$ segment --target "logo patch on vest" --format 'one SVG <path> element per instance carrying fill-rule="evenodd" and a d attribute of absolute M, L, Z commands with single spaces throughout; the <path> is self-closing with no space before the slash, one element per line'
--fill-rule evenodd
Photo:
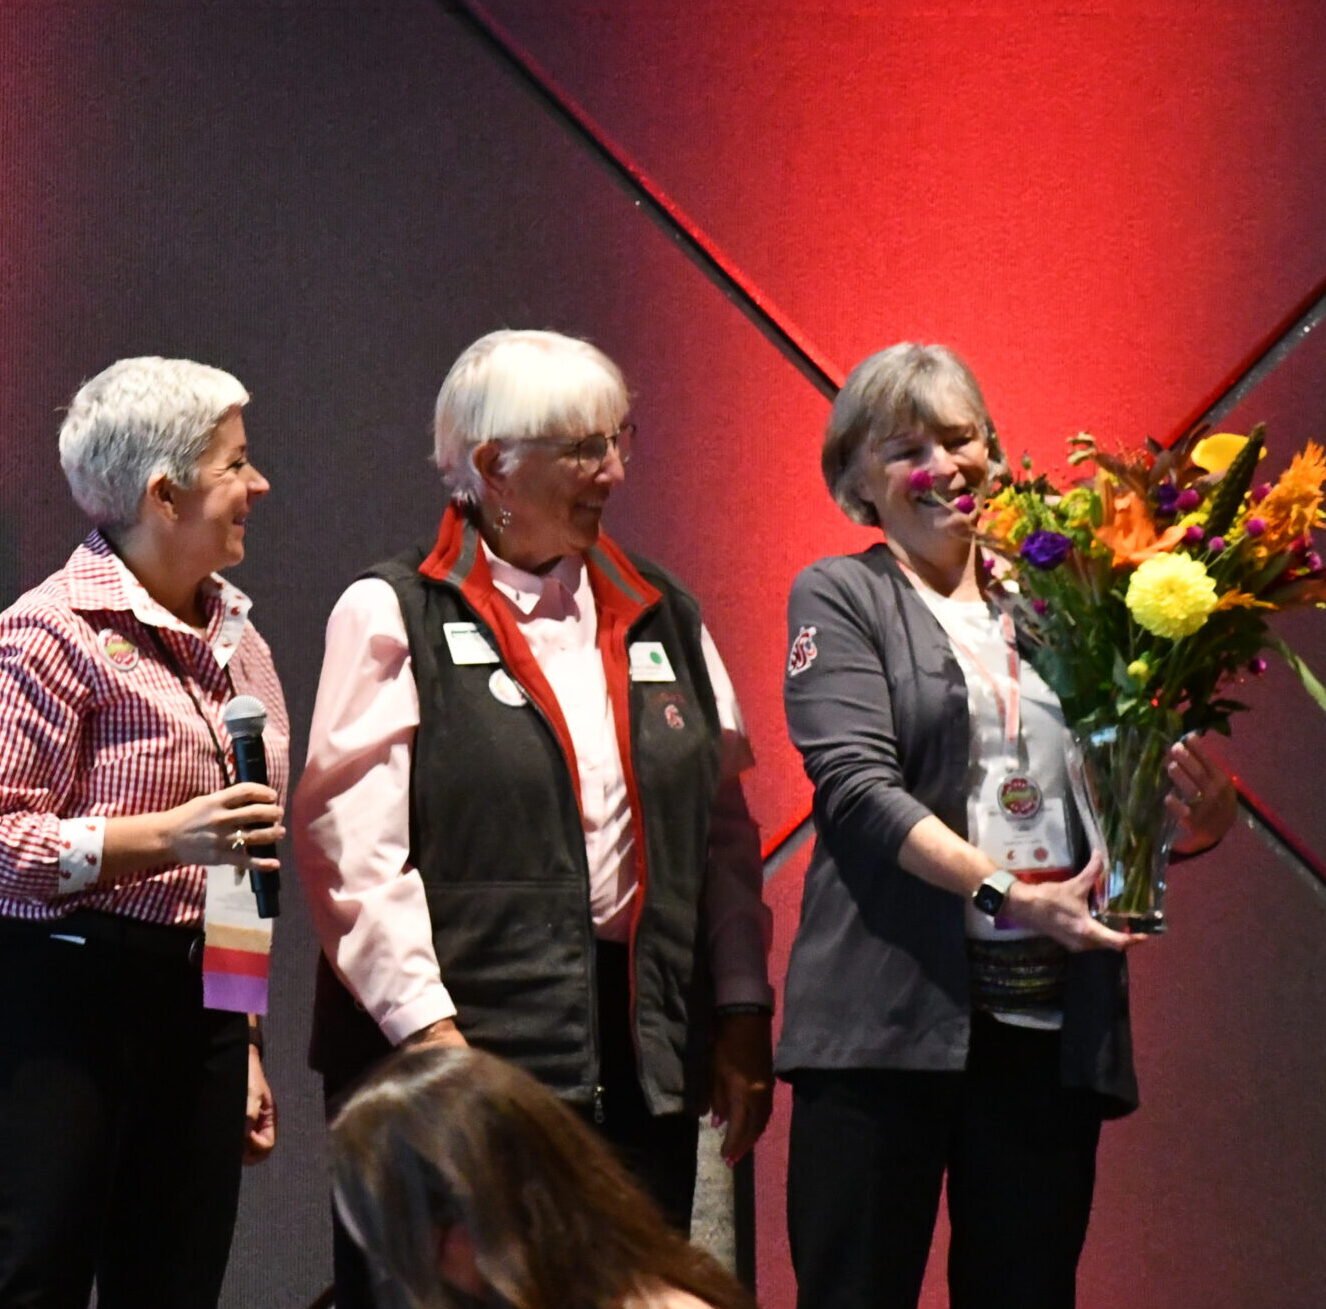
<path fill-rule="evenodd" d="M 111 629 L 104 629 L 97 635 L 103 656 L 111 666 L 122 672 L 132 671 L 140 662 L 140 653 L 135 645 L 125 636 Z"/>
<path fill-rule="evenodd" d="M 664 710 L 664 719 L 668 727 L 674 730 L 684 730 L 685 722 L 681 712 L 676 704 L 668 703 Z"/>
<path fill-rule="evenodd" d="M 813 625 L 802 625 L 792 644 L 788 661 L 787 672 L 789 677 L 795 677 L 809 669 L 819 654 L 814 640 L 818 629 Z"/>
<path fill-rule="evenodd" d="M 489 689 L 494 698 L 503 704 L 512 707 L 521 707 L 527 703 L 527 697 L 523 691 L 504 669 L 498 668 L 489 678 Z"/>

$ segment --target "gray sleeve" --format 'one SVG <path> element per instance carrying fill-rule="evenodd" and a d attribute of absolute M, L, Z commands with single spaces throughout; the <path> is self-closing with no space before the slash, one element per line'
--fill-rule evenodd
<path fill-rule="evenodd" d="M 873 874 L 896 864 L 898 849 L 913 826 L 932 811 L 906 790 L 883 647 L 877 634 L 868 577 L 858 582 L 848 572 L 852 561 L 838 558 L 810 566 L 796 578 L 788 604 L 789 656 L 784 682 L 784 702 L 790 733 L 814 789 L 814 807 L 818 830 L 843 873 Z"/>

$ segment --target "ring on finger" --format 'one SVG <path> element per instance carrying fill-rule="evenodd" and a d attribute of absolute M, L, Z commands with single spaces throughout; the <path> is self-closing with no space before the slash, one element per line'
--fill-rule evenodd
<path fill-rule="evenodd" d="M 230 845 L 233 850 L 241 850 L 246 847 L 247 837 L 245 832 L 241 829 L 236 829 L 231 839 Z"/>

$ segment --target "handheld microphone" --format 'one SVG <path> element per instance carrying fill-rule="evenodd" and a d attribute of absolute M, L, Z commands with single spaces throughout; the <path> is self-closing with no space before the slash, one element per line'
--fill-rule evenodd
<path fill-rule="evenodd" d="M 230 700 L 222 710 L 222 719 L 232 739 L 237 779 L 241 782 L 254 782 L 265 786 L 269 784 L 262 738 L 267 719 L 265 707 L 258 698 L 241 694 Z M 250 879 L 260 918 L 273 918 L 279 916 L 280 875 L 277 870 L 250 869 Z M 250 852 L 256 857 L 276 859 L 278 853 L 273 845 L 249 845 Z"/>

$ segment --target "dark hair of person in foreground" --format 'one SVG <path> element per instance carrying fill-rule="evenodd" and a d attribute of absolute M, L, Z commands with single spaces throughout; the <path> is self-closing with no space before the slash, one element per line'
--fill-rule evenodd
<path fill-rule="evenodd" d="M 398 1051 L 379 1066 L 345 1104 L 331 1126 L 335 1198 L 342 1219 L 374 1267 L 380 1304 L 436 1309 L 482 1304 L 534 1309 L 696 1309 L 695 1300 L 719 1309 L 753 1309 L 753 1299 L 714 1259 L 676 1234 L 596 1134 L 532 1077 L 511 1064 L 472 1048 L 426 1046 Z"/>

